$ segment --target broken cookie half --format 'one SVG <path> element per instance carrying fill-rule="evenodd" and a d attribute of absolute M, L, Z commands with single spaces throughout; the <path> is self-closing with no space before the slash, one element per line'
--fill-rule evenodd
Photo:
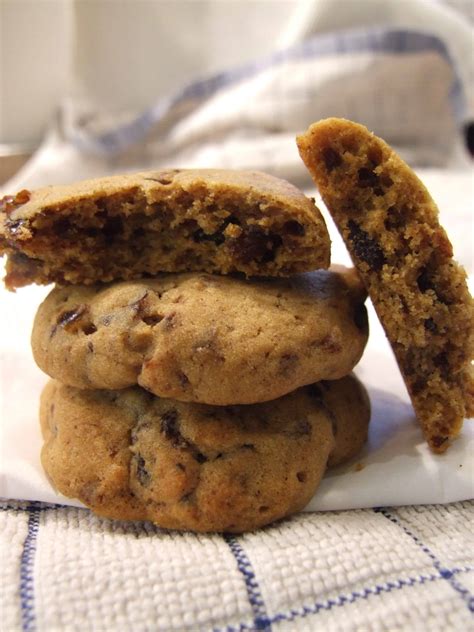
<path fill-rule="evenodd" d="M 467 287 L 465 271 L 453 259 L 452 246 L 438 220 L 438 209 L 424 186 L 415 174 L 389 146 L 361 125 L 342 119 L 331 118 L 313 124 L 297 141 L 300 154 L 341 234 L 366 287 L 393 349 L 427 442 L 436 453 L 445 451 L 451 440 L 459 434 L 464 417 L 474 414 L 472 363 L 474 342 L 474 319 L 473 302 Z"/>
<path fill-rule="evenodd" d="M 32 283 L 87 284 L 137 278 L 162 272 L 202 271 L 225 274 L 239 272 L 249 276 L 284 276 L 330 266 L 330 241 L 323 218 L 312 201 L 287 182 L 259 172 L 216 170 L 171 170 L 115 176 L 81 182 L 73 185 L 48 187 L 34 192 L 22 191 L 15 196 L 5 196 L 0 204 L 0 253 L 8 256 L 5 283 L 9 290 Z"/>

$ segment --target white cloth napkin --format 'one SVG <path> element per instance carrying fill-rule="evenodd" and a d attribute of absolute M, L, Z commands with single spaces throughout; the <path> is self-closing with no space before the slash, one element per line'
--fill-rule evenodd
<path fill-rule="evenodd" d="M 361 454 L 350 463 L 329 471 L 306 510 L 311 511 L 450 502 L 474 498 L 474 423 L 467 421 L 460 437 L 443 456 L 431 455 L 418 428 L 408 396 L 388 343 L 371 305 L 369 305 L 370 331 L 368 346 L 356 372 L 368 389 L 372 406 L 372 416 L 368 443 Z M 81 506 L 78 502 L 56 494 L 48 482 L 41 468 L 39 456 L 41 443 L 38 420 L 38 402 L 41 389 L 48 379 L 34 364 L 29 346 L 30 331 L 36 308 L 50 288 L 29 287 L 12 294 L 0 289 L 0 341 L 2 380 L 0 389 L 2 418 L 1 432 L 0 497 L 33 500 Z M 473 274 L 471 228 L 472 173 L 432 171 L 421 175 L 442 208 L 441 218 L 452 239 L 458 260 Z M 333 261 L 349 264 L 349 257 L 331 222 L 328 220 L 333 243 Z"/>

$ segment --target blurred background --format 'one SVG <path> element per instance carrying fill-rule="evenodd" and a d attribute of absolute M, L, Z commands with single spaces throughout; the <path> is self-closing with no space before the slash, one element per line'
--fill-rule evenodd
<path fill-rule="evenodd" d="M 470 169 L 469 151 L 474 117 L 474 62 L 473 39 L 474 1 L 463 0 L 0 0 L 0 184 L 11 190 L 119 172 L 167 166 L 209 166 L 261 169 L 303 185 L 310 183 L 295 147 L 294 136 L 315 120 L 328 116 L 341 116 L 362 122 L 393 145 L 415 167 Z"/>

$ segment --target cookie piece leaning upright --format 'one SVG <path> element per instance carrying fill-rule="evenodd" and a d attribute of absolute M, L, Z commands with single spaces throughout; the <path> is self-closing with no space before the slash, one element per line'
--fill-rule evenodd
<path fill-rule="evenodd" d="M 453 260 L 452 246 L 438 220 L 438 209 L 424 186 L 415 174 L 388 145 L 360 125 L 343 119 L 327 119 L 314 124 L 297 141 L 300 153 L 344 239 L 353 260 L 360 273 L 393 349 L 412 400 L 416 415 L 431 449 L 442 453 L 459 433 L 465 416 L 473 413 L 473 384 L 470 364 L 473 356 L 473 303 L 467 287 L 465 271 Z"/>
<path fill-rule="evenodd" d="M 55 287 L 37 311 L 32 336 L 33 355 L 40 368 L 52 377 L 77 388 L 116 389 L 138 384 L 156 395 L 186 401 L 216 405 L 248 404 L 275 399 L 308 383 L 340 378 L 350 372 L 360 359 L 368 337 L 367 313 L 364 305 L 366 291 L 355 271 L 340 267 L 293 276 L 287 279 L 245 279 L 200 273 L 166 274 L 153 278 L 102 285 Z"/>
<path fill-rule="evenodd" d="M 220 531 L 239 532 L 253 529 L 300 510 L 308 503 L 318 486 L 328 463 L 335 465 L 353 456 L 362 446 L 367 436 L 370 408 L 364 388 L 352 375 L 323 386 L 308 386 L 275 401 L 251 406 L 215 407 L 183 403 L 156 397 L 137 387 L 116 391 L 83 391 L 51 381 L 42 394 L 40 418 L 45 442 L 41 455 L 43 466 L 56 489 L 67 496 L 77 498 L 97 513 L 108 518 L 135 520 L 151 520 L 162 527 L 200 531 Z"/>
<path fill-rule="evenodd" d="M 329 266 L 330 242 L 324 221 L 313 201 L 287 182 L 263 173 L 225 170 L 172 170 L 124 175 L 85 181 L 69 186 L 48 187 L 34 192 L 22 191 L 14 197 L 5 196 L 0 204 L 0 254 L 8 254 L 6 286 L 11 289 L 31 283 L 86 284 L 136 278 L 161 272 L 200 271 L 223 273 L 240 272 L 248 276 L 284 276 Z"/>

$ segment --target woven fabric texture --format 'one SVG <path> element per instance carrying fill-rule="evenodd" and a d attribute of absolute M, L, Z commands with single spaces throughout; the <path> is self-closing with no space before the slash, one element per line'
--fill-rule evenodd
<path fill-rule="evenodd" d="M 2 631 L 173 630 L 298 630 L 469 630 L 474 622 L 474 546 L 472 530 L 474 502 L 426 506 L 302 514 L 257 532 L 240 536 L 222 535 L 207 536 L 161 530 L 149 523 L 114 522 L 95 517 L 88 510 L 35 503 L 8 503 L 1 504 Z"/>

